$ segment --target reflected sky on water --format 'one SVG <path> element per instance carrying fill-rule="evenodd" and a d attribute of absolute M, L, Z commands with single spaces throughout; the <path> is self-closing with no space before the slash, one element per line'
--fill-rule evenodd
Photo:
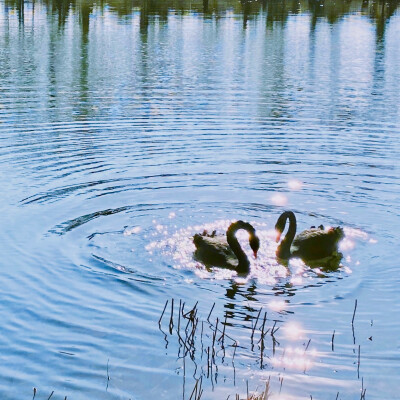
<path fill-rule="evenodd" d="M 203 377 L 203 399 L 232 398 L 237 393 L 263 388 L 268 377 L 276 399 L 332 398 L 355 399 L 367 388 L 367 399 L 395 399 L 399 391 L 395 384 L 400 363 L 398 275 L 400 119 L 400 21 L 397 1 L 296 2 L 148 1 L 130 2 L 0 1 L 0 143 L 1 279 L 0 392 L 5 399 L 28 398 L 36 386 L 39 398 L 60 398 L 89 399 L 188 399 L 197 379 Z M 283 266 L 275 260 L 274 224 L 285 208 L 296 212 L 299 230 L 319 225 L 344 227 L 346 237 L 341 246 L 343 258 L 339 269 L 310 268 L 296 259 Z M 193 258 L 192 234 L 208 229 L 222 235 L 231 221 L 239 219 L 252 222 L 262 240 L 258 260 L 251 259 L 251 273 L 245 278 L 225 270 L 208 270 Z M 193 335 L 195 352 L 182 357 L 184 328 L 176 318 L 191 324 L 180 307 L 188 311 L 197 303 L 198 323 Z M 238 235 L 245 251 L 249 252 L 247 235 Z M 159 326 L 159 318 L 168 299 L 168 305 Z"/>

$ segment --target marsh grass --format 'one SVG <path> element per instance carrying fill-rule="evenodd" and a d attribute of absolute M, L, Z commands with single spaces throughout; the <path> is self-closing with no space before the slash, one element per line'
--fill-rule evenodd
<path fill-rule="evenodd" d="M 269 368 L 265 361 L 273 358 L 280 344 L 276 336 L 281 327 L 281 320 L 267 318 L 267 312 L 263 312 L 262 308 L 253 311 L 248 328 L 249 334 L 247 342 L 242 340 L 241 344 L 231 336 L 234 332 L 233 327 L 227 320 L 227 316 L 213 320 L 214 302 L 209 312 L 205 314 L 208 318 L 201 318 L 197 301 L 193 307 L 188 307 L 182 299 L 178 301 L 171 299 L 166 301 L 158 322 L 159 328 L 168 347 L 167 336 L 175 336 L 177 340 L 178 358 L 183 364 L 183 399 L 194 400 L 201 400 L 205 390 L 202 386 L 205 381 L 210 382 L 213 391 L 219 375 L 219 367 L 231 364 L 233 371 L 233 389 L 236 385 L 236 376 L 235 357 L 237 348 L 247 354 L 251 354 L 254 360 L 254 366 L 262 369 Z M 270 400 L 272 396 L 270 377 L 265 384 L 265 389 L 260 394 L 258 390 L 250 393 L 248 383 L 246 393 L 230 395 L 225 399 L 219 400 Z M 360 400 L 365 399 L 366 394 L 363 379 L 360 375 L 361 353 L 361 347 L 359 344 L 353 353 L 357 356 L 356 367 L 357 378 L 361 380 Z M 356 344 L 355 335 L 355 319 L 357 307 L 357 299 L 355 301 L 351 324 L 354 345 Z M 187 392 L 186 383 L 192 371 L 195 384 L 192 391 Z M 330 350 L 335 352 L 335 342 L 336 330 L 334 330 L 330 339 Z M 306 355 L 311 339 L 303 343 L 303 351 Z M 279 393 L 281 393 L 283 381 L 283 377 L 279 377 L 280 386 Z M 192 361 L 195 367 L 191 370 L 186 361 Z M 334 399 L 339 400 L 339 392 L 335 392 Z M 167 333 L 163 331 L 162 326 L 163 319 Z M 285 353 L 285 349 L 282 350 L 282 358 Z M 165 315 L 170 307 L 169 315 Z M 303 372 L 306 373 L 306 365 Z"/>
<path fill-rule="evenodd" d="M 270 379 L 268 379 L 265 384 L 265 389 L 262 393 L 258 394 L 247 394 L 246 399 L 247 400 L 268 400 L 270 397 Z M 236 395 L 236 399 L 234 400 L 240 400 L 239 395 Z"/>

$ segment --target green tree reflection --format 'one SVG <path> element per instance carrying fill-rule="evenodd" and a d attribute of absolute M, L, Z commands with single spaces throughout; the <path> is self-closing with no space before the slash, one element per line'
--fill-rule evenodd
<path fill-rule="evenodd" d="M 216 17 L 222 16 L 228 12 L 232 12 L 239 18 L 243 18 L 243 24 L 245 28 L 248 20 L 260 15 L 264 15 L 270 27 L 276 22 L 285 23 L 289 15 L 302 14 L 310 15 L 314 26 L 319 19 L 324 19 L 333 24 L 347 14 L 356 13 L 367 15 L 376 22 L 378 35 L 382 35 L 386 23 L 399 7 L 400 0 L 375 1 L 369 0 L 359 1 L 344 0 L 340 1 L 326 0 L 289 1 L 283 0 L 262 0 L 258 1 L 244 0 L 190 0 L 102 0 L 98 1 L 88 0 L 32 0 L 28 1 L 18 0 L 5 0 L 5 7 L 15 9 L 22 24 L 24 20 L 26 5 L 34 6 L 35 2 L 45 5 L 49 14 L 57 17 L 60 25 L 64 25 L 70 12 L 78 13 L 82 16 L 81 21 L 82 25 L 87 24 L 86 16 L 88 10 L 98 9 L 103 10 L 107 9 L 122 18 L 128 17 L 135 12 L 140 12 L 140 19 L 141 29 L 144 30 L 154 16 L 164 22 L 168 22 L 168 15 L 173 14 L 183 15 L 191 13 L 199 14 L 206 18 L 211 16 Z"/>

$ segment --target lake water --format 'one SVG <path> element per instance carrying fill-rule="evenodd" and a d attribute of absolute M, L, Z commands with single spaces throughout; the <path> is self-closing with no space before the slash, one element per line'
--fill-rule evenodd
<path fill-rule="evenodd" d="M 273 399 L 388 399 L 400 399 L 400 253 L 398 244 L 400 216 L 400 15 L 397 2 L 208 2 L 130 2 L 0 1 L 0 182 L 1 188 L 0 387 L 1 399 L 49 399 L 90 399 L 188 399 L 200 376 L 204 399 L 244 398 L 247 390 L 261 392 L 269 378 Z M 293 261 L 287 269 L 276 262 L 273 229 L 278 215 L 287 208 L 296 212 L 299 230 L 318 224 L 343 226 L 347 235 L 342 244 L 343 260 L 339 270 L 328 272 L 308 268 Z M 206 228 L 223 233 L 231 219 L 251 221 L 262 239 L 260 255 L 246 280 L 224 270 L 209 271 L 192 259 L 191 235 Z M 198 321 L 189 344 L 193 319 L 178 318 L 180 302 L 185 302 L 185 313 L 196 305 Z"/>

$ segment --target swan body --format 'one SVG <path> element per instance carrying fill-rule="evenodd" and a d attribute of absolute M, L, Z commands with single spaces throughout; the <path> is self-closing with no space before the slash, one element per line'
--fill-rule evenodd
<path fill-rule="evenodd" d="M 290 211 L 286 211 L 279 217 L 275 227 L 278 234 L 277 241 L 278 242 L 283 231 L 285 229 L 286 221 L 289 220 L 289 228 L 284 238 L 278 246 L 276 253 L 277 257 L 284 260 L 294 257 L 300 257 L 304 262 L 313 261 L 319 261 L 323 263 L 332 263 L 332 261 L 338 265 L 343 255 L 338 252 L 338 243 L 344 237 L 344 233 L 342 227 L 336 227 L 328 229 L 324 229 L 322 225 L 317 228 L 312 227 L 295 236 L 297 225 L 294 213 Z"/>
<path fill-rule="evenodd" d="M 242 221 L 238 221 L 231 224 L 228 228 L 226 236 L 220 235 L 215 235 L 215 230 L 212 234 L 208 234 L 205 230 L 202 234 L 195 234 L 193 238 L 193 242 L 196 246 L 196 250 L 194 254 L 195 258 L 203 263 L 207 266 L 212 266 L 226 268 L 235 270 L 241 274 L 248 274 L 250 267 L 250 263 L 247 256 L 242 249 L 235 235 L 238 230 L 243 229 L 249 233 L 249 243 L 256 258 L 259 247 L 259 239 L 254 228 L 251 224 Z"/>

